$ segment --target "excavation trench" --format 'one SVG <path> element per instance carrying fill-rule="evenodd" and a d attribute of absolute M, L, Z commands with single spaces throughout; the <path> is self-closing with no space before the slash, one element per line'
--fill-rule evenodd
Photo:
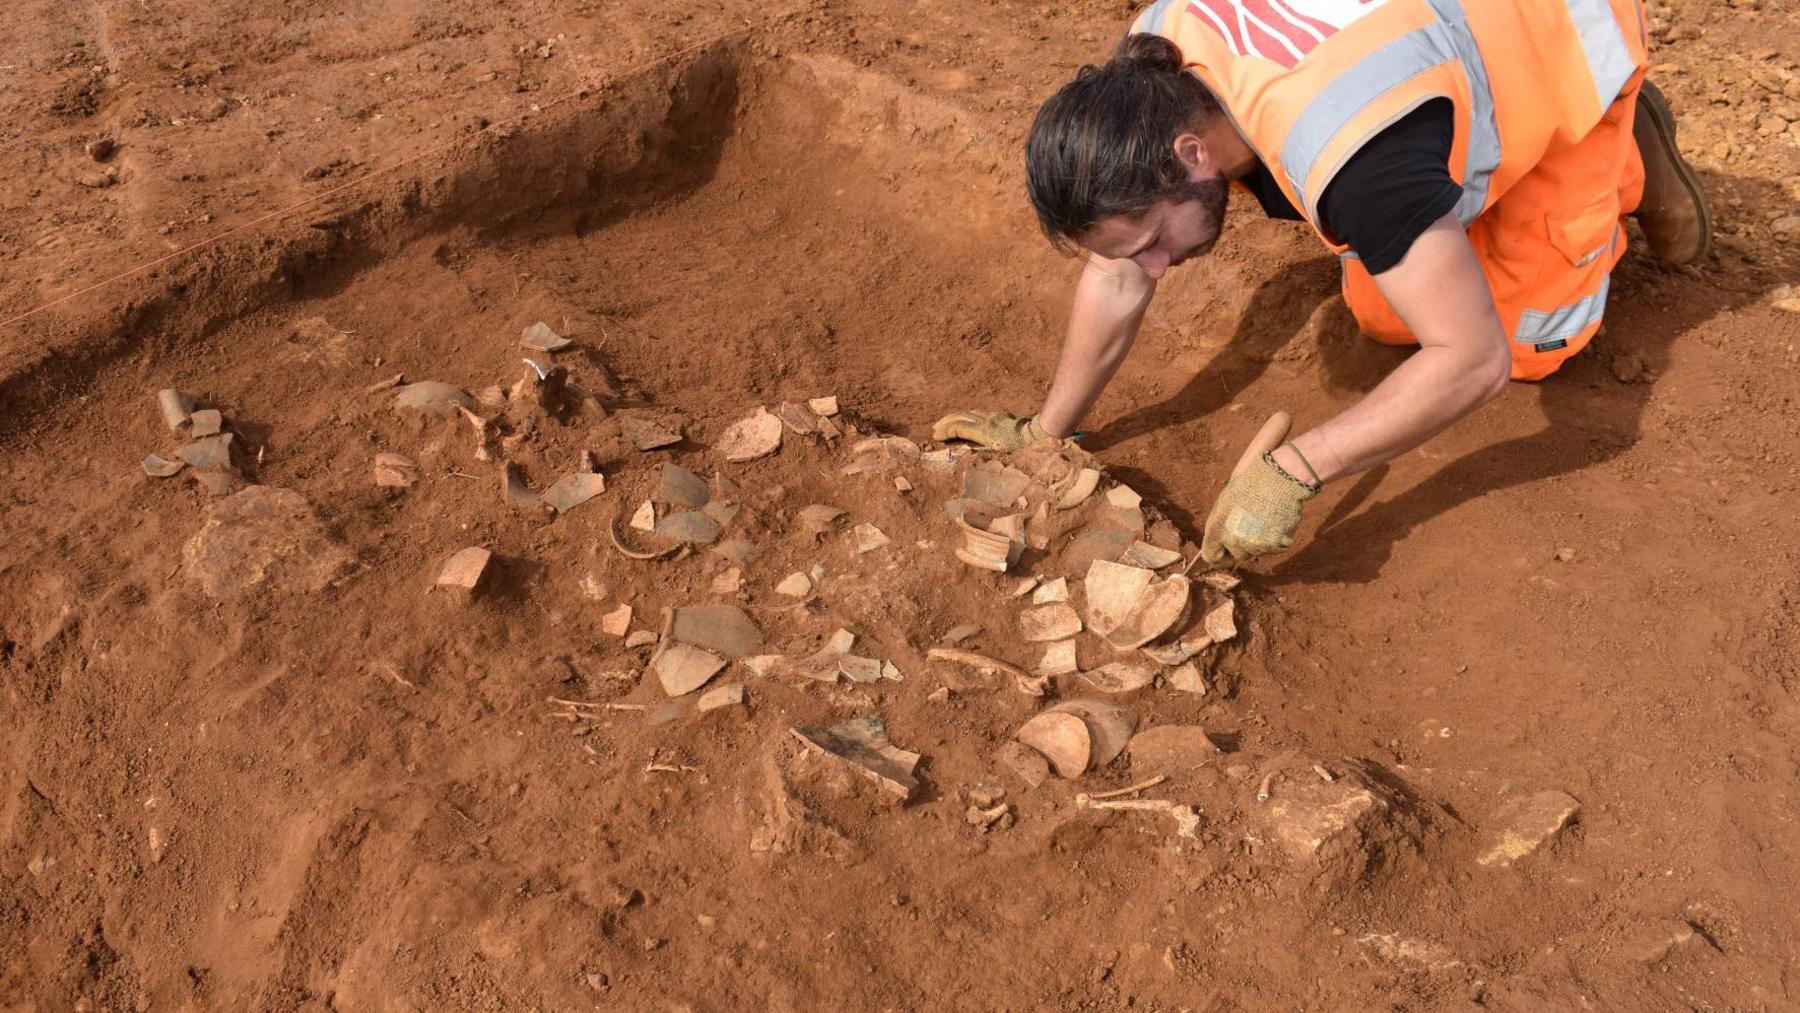
<path fill-rule="evenodd" d="M 866 856 L 879 876 L 923 882 L 947 865 L 956 836 L 913 839 L 916 811 L 961 813 L 958 787 L 1001 779 L 995 753 L 1044 702 L 1038 694 L 1099 693 L 1068 670 L 1038 679 L 931 654 L 957 626 L 976 625 L 952 644 L 1031 671 L 1048 668 L 1046 646 L 1021 633 L 1019 579 L 1083 574 L 1058 539 L 1118 512 L 1137 527 L 1103 547 L 1115 556 L 1141 535 L 1166 556 L 1193 555 L 1180 532 L 1111 484 L 1055 515 L 1046 496 L 1092 459 L 1036 460 L 1014 573 L 966 566 L 947 504 L 966 495 L 974 454 L 933 463 L 906 440 L 857 448 L 882 431 L 917 436 L 953 395 L 1007 374 L 1007 344 L 1043 331 L 1066 265 L 1046 261 L 997 167 L 1006 154 L 958 109 L 828 59 L 758 62 L 727 47 L 628 81 L 477 143 L 459 159 L 253 243 L 215 250 L 123 309 L 124 327 L 14 380 L 39 396 L 15 431 L 21 499 L 0 516 L 14 543 L 44 547 L 33 565 L 0 569 L 13 687 L 30 706 L 11 712 L 10 738 L 35 754 L 31 795 L 56 802 L 8 816 L 60 850 L 58 812 L 106 812 L 128 829 L 67 860 L 70 876 L 130 875 L 128 900 L 47 907 L 45 916 L 105 924 L 82 960 L 140 965 L 151 996 L 181 995 L 180 967 L 204 967 L 220 1004 L 281 1006 L 331 992 L 353 1006 L 386 996 L 395 947 L 426 939 L 471 961 L 504 960 L 526 939 L 534 959 L 573 967 L 641 956 L 632 892 L 725 896 L 767 935 L 796 903 L 818 924 L 869 905 L 869 881 L 821 891 L 805 880 Z M 665 608 L 741 602 L 773 655 L 814 659 L 841 629 L 856 638 L 841 679 L 776 669 L 764 679 L 738 659 L 716 681 L 745 683 L 749 705 L 710 718 L 666 697 L 649 650 L 623 634 L 662 632 Z M 895 813 L 789 732 L 879 715 L 895 744 L 928 755 L 910 809 Z M 682 463 L 711 488 L 726 540 L 648 562 L 616 548 L 617 532 L 661 488 L 663 463 Z M 147 478 L 136 462 L 182 445 L 157 414 L 155 392 L 172 386 L 222 415 L 246 492 L 209 500 L 191 474 Z M 730 423 L 754 411 L 832 395 L 838 437 L 791 429 L 780 452 L 739 464 L 714 449 Z M 1176 691 L 1115 672 L 1147 720 L 1192 725 L 1239 639 L 1233 632 Z M 394 409 L 393 374 L 475 391 L 493 431 Z M 502 459 L 529 492 L 595 463 L 607 490 L 555 519 L 502 497 Z M 582 396 L 537 406 L 521 330 L 540 320 L 575 343 L 554 356 Z M 493 553 L 473 596 L 433 588 L 447 561 L 470 547 Z M 1019 787 L 987 826 L 1068 805 L 1066 785 L 1034 795 Z M 650 454 L 636 448 L 625 419 L 655 421 L 685 438 Z M 371 480 L 380 454 L 409 458 L 417 478 L 396 488 Z M 812 503 L 844 510 L 839 525 L 814 533 L 795 519 Z M 1198 590 L 1178 621 L 1195 628 L 1224 599 Z M 546 1004 L 567 1007 L 588 984 L 547 983 Z M 1140 822 L 1161 836 L 1198 824 L 1150 814 Z M 1119 869 L 1148 871 L 1162 852 L 1120 853 Z M 1044 602 L 1066 623 L 1082 592 Z M 774 590 L 799 573 L 811 596 Z M 1117 747 L 1095 759 L 1126 777 Z M 1230 794 L 1216 774 L 1193 790 Z M 536 896 L 523 915 L 502 897 Z"/>
<path fill-rule="evenodd" d="M 99 84 L 72 26 L 22 26 L 19 177 L 7 215 L 21 271 L 92 257 L 39 300 L 214 227 L 345 181 L 301 174 L 347 153 L 348 174 L 399 165 L 407 150 L 366 151 L 399 122 L 440 129 L 515 101 L 521 110 L 453 147 L 29 320 L 0 358 L 0 952 L 0 991 L 56 1008 L 781 1009 L 1360 1007 L 1766 1005 L 1788 979 L 1784 810 L 1791 620 L 1776 499 L 1792 425 L 1782 304 L 1757 304 L 1779 277 L 1783 165 L 1738 122 L 1784 65 L 1730 41 L 1775 32 L 1748 7 L 1701 33 L 1665 85 L 1734 241 L 1691 278 L 1632 255 L 1617 270 L 1606 336 L 1559 373 L 1308 505 L 1301 543 L 1229 592 L 1202 587 L 1181 640 L 1231 593 L 1235 634 L 1179 667 L 1052 677 L 1042 698 L 1021 691 L 1075 613 L 1078 668 L 1141 658 L 1101 643 L 1066 543 L 1027 548 L 1006 575 L 964 564 L 949 511 L 979 456 L 940 469 L 876 432 L 928 443 L 930 421 L 951 408 L 1034 409 L 1052 373 L 1077 264 L 1048 251 L 1023 197 L 1020 140 L 1040 96 L 1124 28 L 1118 5 L 1058 5 L 1019 27 L 946 5 L 830 5 L 804 27 L 698 51 L 559 102 L 550 83 L 738 17 L 563 4 L 570 43 L 514 76 L 519 11 L 397 4 L 374 29 L 327 4 L 259 5 L 224 34 L 184 6 L 113 4 L 78 13 L 140 34 L 94 118 L 35 112 L 50 66 Z M 1087 424 L 1108 478 L 1087 506 L 1049 515 L 1093 521 L 1123 480 L 1146 496 L 1145 541 L 1183 553 L 1237 454 L 1275 407 L 1315 426 L 1372 390 L 1407 354 L 1359 337 L 1315 237 L 1240 200 L 1217 252 L 1162 284 L 1135 350 Z M 666 609 L 729 603 L 746 610 L 770 654 L 805 661 L 850 632 L 850 660 L 761 673 L 736 657 L 698 694 L 740 682 L 745 696 L 707 713 L 668 697 L 652 662 Z M 1057 702 L 1095 694 L 1136 714 L 1126 749 L 1097 768 L 1028 787 L 1000 754 Z M 186 443 L 157 414 L 167 386 L 219 411 L 250 498 L 211 498 L 184 473 L 154 479 L 138 463 Z M 705 545 L 644 561 L 656 533 L 630 529 L 672 462 L 694 472 L 724 534 L 760 550 L 739 560 Z M 788 429 L 775 453 L 734 463 L 716 448 L 737 419 L 835 394 L 838 439 Z M 528 380 L 521 330 L 541 321 L 574 343 L 551 358 L 584 394 L 537 415 L 494 393 Z M 919 752 L 910 801 L 821 749 L 879 715 L 894 764 Z M 585 465 L 604 473 L 606 490 L 553 519 L 502 498 L 501 460 L 539 494 Z M 468 390 L 493 429 L 394 411 L 394 375 Z M 118 185 L 90 190 L 84 132 L 121 124 Z M 1063 713 L 1032 736 L 1073 768 L 1099 724 Z M 474 595 L 435 587 L 448 561 L 473 547 L 493 553 Z M 674 427 L 683 440 L 646 453 L 625 436 L 627 417 Z M 240 88 L 253 98 L 218 121 L 186 119 L 205 96 Z M 382 454 L 413 461 L 413 485 L 376 485 Z M 942 653 L 955 630 L 958 649 L 1028 670 L 1026 680 Z M 817 535 L 801 519 L 818 503 L 845 514 Z"/>
<path fill-rule="evenodd" d="M 880 398 L 928 391 L 931 371 L 899 355 L 895 335 L 927 333 L 966 341 L 973 356 L 1005 325 L 1001 308 L 1044 294 L 1042 269 L 1009 265 L 1030 235 L 1021 203 L 994 172 L 1009 155 L 960 110 L 830 59 L 756 60 L 743 47 L 723 46 L 625 78 L 514 124 L 496 126 L 450 152 L 295 215 L 254 238 L 234 237 L 138 280 L 82 298 L 71 311 L 32 322 L 45 336 L 32 358 L 7 364 L 0 380 L 10 403 L 35 409 L 8 414 L 5 433 L 42 421 L 41 411 L 118 362 L 179 362 L 229 349 L 208 371 L 213 376 L 250 357 L 282 352 L 292 318 L 347 296 L 364 308 L 343 325 L 363 337 L 365 355 L 445 373 L 468 365 L 469 344 L 535 312 L 604 340 L 613 367 L 650 378 L 651 387 L 711 398 L 755 394 L 785 378 L 852 383 L 878 411 Z M 295 377 L 262 377 L 285 390 Z"/>

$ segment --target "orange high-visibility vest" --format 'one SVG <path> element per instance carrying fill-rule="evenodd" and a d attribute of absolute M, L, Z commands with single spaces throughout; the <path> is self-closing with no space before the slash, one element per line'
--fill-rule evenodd
<path fill-rule="evenodd" d="M 1447 98 L 1454 107 L 1455 132 L 1448 171 L 1464 188 L 1455 212 L 1467 229 L 1535 168 L 1590 136 L 1642 70 L 1646 45 L 1640 0 L 1159 0 L 1137 17 L 1131 31 L 1159 34 L 1179 47 L 1186 65 L 1208 86 L 1289 199 L 1332 249 L 1348 259 L 1354 254 L 1319 226 L 1318 201 L 1337 172 L 1371 137 L 1430 99 Z M 1595 280 L 1568 294 L 1569 304 L 1499 307 L 1520 353 L 1596 330 L 1604 305 L 1607 274 L 1623 247 L 1618 201 L 1594 206 L 1602 220 L 1569 229 L 1571 241 L 1594 247 L 1571 253 L 1571 270 L 1593 263 Z M 1514 370 L 1522 378 L 1555 368 Z M 1346 292 L 1351 295 L 1351 266 L 1346 264 Z"/>

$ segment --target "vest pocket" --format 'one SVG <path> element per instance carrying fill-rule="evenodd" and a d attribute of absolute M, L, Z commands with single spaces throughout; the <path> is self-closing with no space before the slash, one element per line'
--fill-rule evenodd
<path fill-rule="evenodd" d="M 1573 212 L 1552 212 L 1547 215 L 1547 230 L 1550 243 L 1567 261 L 1571 267 L 1583 268 L 1608 255 L 1612 249 L 1620 214 L 1617 193 L 1610 193 L 1588 206 Z"/>
<path fill-rule="evenodd" d="M 1516 358 L 1550 355 L 1559 361 L 1584 345 L 1603 316 L 1618 243 L 1622 240 L 1617 192 L 1610 192 L 1581 209 L 1545 213 L 1546 237 L 1554 253 L 1545 251 L 1537 281 L 1526 295 L 1512 337 Z"/>

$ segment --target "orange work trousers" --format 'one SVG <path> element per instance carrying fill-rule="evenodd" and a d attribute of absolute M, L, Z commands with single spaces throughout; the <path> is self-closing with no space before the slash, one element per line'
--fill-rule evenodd
<path fill-rule="evenodd" d="M 1513 380 L 1541 380 L 1586 346 L 1600 327 L 1612 271 L 1627 248 L 1623 217 L 1637 208 L 1643 192 L 1644 169 L 1633 135 L 1635 108 L 1647 58 L 1635 21 L 1624 21 L 1639 0 L 1613 0 L 1639 62 L 1639 70 L 1585 138 L 1548 154 L 1469 226 L 1467 234 L 1484 271 L 1513 355 Z M 1417 345 L 1417 339 L 1389 305 L 1360 261 L 1349 253 L 1342 258 L 1344 296 L 1361 329 L 1373 339 L 1390 345 Z"/>

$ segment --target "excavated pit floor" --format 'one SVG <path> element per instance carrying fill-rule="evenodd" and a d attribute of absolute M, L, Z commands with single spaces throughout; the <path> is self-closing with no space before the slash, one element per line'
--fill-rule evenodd
<path fill-rule="evenodd" d="M 972 571 L 952 556 L 956 532 L 944 512 L 973 456 L 942 470 L 848 450 L 860 437 L 895 428 L 919 435 L 941 363 L 918 358 L 922 332 L 978 350 L 1043 279 L 1007 265 L 989 143 L 955 113 L 869 74 L 820 60 L 749 66 L 725 49 L 546 128 L 528 126 L 447 179 L 425 180 L 420 222 L 354 212 L 323 223 L 345 236 L 239 294 L 181 293 L 135 353 L 61 380 L 81 392 L 24 427 L 41 452 L 22 459 L 33 509 L 8 509 L 7 528 L 44 546 L 41 567 L 7 576 L 28 613 L 7 622 L 31 701 L 14 741 L 65 749 L 34 769 L 34 805 L 10 816 L 38 840 L 44 884 L 65 884 L 46 917 L 72 917 L 96 883 L 134 881 L 129 902 L 106 905 L 106 931 L 33 956 L 46 977 L 76 962 L 128 961 L 148 1002 L 287 1006 L 326 996 L 354 1006 L 393 996 L 466 1005 L 495 987 L 557 1006 L 597 1001 L 630 1007 L 670 993 L 666 962 L 687 966 L 675 995 L 748 998 L 810 979 L 808 1003 L 862 1007 L 899 986 L 828 973 L 808 952 L 882 967 L 887 938 L 922 927 L 1006 953 L 1008 928 L 1090 900 L 1085 876 L 1031 873 L 1038 847 L 1078 855 L 1119 834 L 1146 846 L 1095 852 L 1147 900 L 1176 827 L 1152 814 L 1108 824 L 1082 818 L 1062 784 L 1035 794 L 1003 772 L 993 753 L 1040 704 L 1003 675 L 927 662 L 926 651 L 957 624 L 986 628 L 962 644 L 1031 668 L 1043 647 L 1018 640 L 1013 577 Z M 629 603 L 635 630 L 654 630 L 665 606 L 743 601 L 775 647 L 799 656 L 842 627 L 905 677 L 873 686 L 725 673 L 749 684 L 747 707 L 661 723 L 649 651 L 601 631 L 601 617 Z M 478 391 L 522 376 L 520 328 L 541 319 L 576 343 L 555 357 L 594 399 L 547 417 L 509 455 L 538 489 L 593 452 L 611 488 L 553 522 L 508 507 L 464 420 L 411 417 L 368 386 L 396 372 Z M 759 551 L 738 565 L 708 552 L 645 563 L 616 553 L 607 536 L 649 494 L 661 461 L 684 463 L 741 506 L 726 531 Z M 244 480 L 304 496 L 223 511 L 186 474 L 147 479 L 135 462 L 181 444 L 158 420 L 153 394 L 169 386 L 222 411 Z M 881 715 L 895 743 L 925 755 L 920 792 L 908 808 L 795 744 L 790 727 Z M 779 454 L 737 466 L 706 448 L 752 407 L 825 395 L 844 405 L 842 439 L 790 435 Z M 1004 790 L 1006 827 L 1033 822 L 995 861 L 1030 890 L 996 892 L 966 860 L 988 840 L 963 814 L 975 787 Z M 466 604 L 432 587 L 443 561 L 467 545 L 496 554 L 480 592 Z M 643 454 L 620 435 L 622 415 L 654 420 L 685 432 L 682 444 Z M 385 451 L 417 460 L 420 482 L 398 492 L 371 484 L 371 459 Z M 849 515 L 822 540 L 799 529 L 794 513 L 808 502 L 841 505 Z M 206 517 L 227 526 L 269 508 L 273 525 L 197 549 Z M 819 565 L 826 576 L 807 605 L 774 594 L 781 578 Z M 1200 698 L 1157 688 L 1157 721 L 1195 719 Z M 903 993 L 927 1003 L 933 962 L 921 953 Z M 873 523 L 893 544 L 862 554 L 850 531 Z M 1035 969 L 998 972 L 1042 993 Z M 106 777 L 76 774 L 105 754 Z M 1121 760 L 1102 783 L 1130 779 Z M 584 160 L 583 145 L 620 145 Z"/>
<path fill-rule="evenodd" d="M 836 394 L 846 427 L 923 438 L 932 417 L 1049 365 L 1018 348 L 1053 343 L 1074 265 L 1045 257 L 1005 165 L 1018 155 L 963 109 L 832 58 L 763 59 L 727 46 L 542 115 L 283 233 L 173 271 L 107 335 L 29 378 L 0 432 L 13 452 L 0 529 L 20 551 L 0 574 L 13 784 L 0 815 L 7 839 L 30 842 L 8 915 L 30 929 L 9 971 L 61 1004 L 98 1007 L 771 1008 L 1225 1008 L 1247 997 L 1341 1009 L 1386 999 L 1427 1009 L 1465 1001 L 1506 968 L 1529 968 L 1503 998 L 1569 994 L 1549 926 L 1582 922 L 1581 954 L 1607 956 L 1605 994 L 1668 996 L 1638 978 L 1642 962 L 1698 960 L 1730 918 L 1625 883 L 1595 922 L 1596 883 L 1642 864 L 1617 812 L 1586 810 L 1571 831 L 1586 862 L 1513 875 L 1480 867 L 1509 800 L 1565 776 L 1529 742 L 1488 765 L 1399 763 L 1449 741 L 1449 723 L 1425 722 L 1402 744 L 1355 694 L 1394 659 L 1360 647 L 1382 624 L 1284 628 L 1300 583 L 1246 585 L 1238 640 L 1205 656 L 1205 697 L 1154 686 L 1120 698 L 1146 726 L 1203 726 L 1222 751 L 1183 771 L 1180 742 L 1164 742 L 1155 767 L 1132 755 L 1085 779 L 1026 789 L 995 764 L 995 752 L 1042 704 L 1004 680 L 976 680 L 924 655 L 955 624 L 985 627 L 974 647 L 1027 666 L 1038 649 L 1017 639 L 1012 579 L 973 573 L 951 556 L 943 507 L 962 479 L 907 464 L 852 473 L 849 445 L 790 435 L 777 456 L 733 466 L 707 448 L 755 406 Z M 1198 466 L 1232 456 L 1256 420 L 1226 409 L 1252 383 L 1313 389 L 1314 352 L 1330 399 L 1373 384 L 1397 353 L 1363 346 L 1322 305 L 1330 263 L 1294 257 L 1292 236 L 1262 222 L 1239 229 L 1238 250 L 1161 298 L 1163 339 L 1133 411 L 1102 438 L 1154 448 L 1115 470 L 1191 531 Z M 743 601 L 783 650 L 802 651 L 837 627 L 853 629 L 906 676 L 871 686 L 746 677 L 748 706 L 656 725 L 648 656 L 600 628 L 621 602 L 647 630 L 663 607 L 723 599 Z M 557 359 L 601 401 L 548 422 L 517 450 L 525 479 L 538 489 L 594 451 L 610 489 L 552 523 L 507 509 L 466 424 L 397 417 L 367 386 L 397 372 L 477 390 L 521 377 L 519 330 L 540 319 L 577 342 Z M 225 413 L 246 479 L 303 495 L 317 524 L 249 594 L 209 595 L 184 551 L 212 509 L 188 478 L 146 479 L 136 461 L 175 449 L 152 398 L 172 385 Z M 738 531 L 765 551 L 741 570 L 742 596 L 718 589 L 732 567 L 708 553 L 650 564 L 620 557 L 606 533 L 647 495 L 660 461 L 679 461 L 743 504 Z M 920 794 L 909 806 L 795 743 L 788 729 L 877 713 L 897 746 L 922 753 Z M 1075 794 L 1122 785 L 1169 772 L 1160 792 L 1201 811 L 1195 837 L 1162 813 L 1083 809 Z M 844 531 L 823 541 L 796 536 L 792 511 L 818 501 L 880 528 L 894 545 L 860 556 Z M 431 589 L 443 561 L 470 544 L 495 551 L 489 582 L 467 606 Z M 607 420 L 634 414 L 683 426 L 686 442 L 648 455 L 625 446 Z M 778 611 L 774 583 L 818 563 L 831 575 L 813 606 Z M 420 484 L 398 493 L 371 484 L 371 458 L 386 450 L 420 460 Z M 968 817 L 1003 786 L 1012 823 L 982 832 Z M 1239 310 L 1240 357 L 1214 355 L 1228 337 L 1191 329 Z M 1546 453 L 1522 436 L 1467 483 Z M 571 723 L 550 698 L 631 705 Z M 1732 949 L 1733 969 L 1761 990 L 1775 964 Z M 1560 822 L 1557 799 L 1533 792 L 1524 823 Z M 1578 368 L 1580 412 L 1616 408 Z M 1340 580 L 1388 560 L 1380 550 L 1325 569 Z M 1529 665 L 1504 629 L 1492 638 L 1505 665 Z M 1282 285 L 1253 286 L 1274 258 L 1291 267 Z M 1531 693 L 1586 692 L 1540 673 Z M 1536 730 L 1552 696 L 1516 705 Z"/>

